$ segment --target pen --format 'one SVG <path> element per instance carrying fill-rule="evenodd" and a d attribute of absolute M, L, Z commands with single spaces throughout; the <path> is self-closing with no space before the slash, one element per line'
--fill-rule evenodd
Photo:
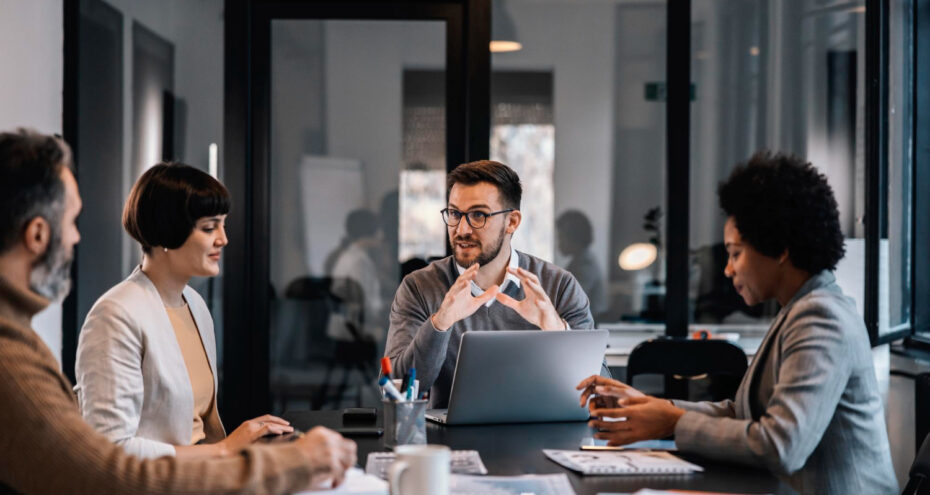
<path fill-rule="evenodd" d="M 383 376 L 391 377 L 391 367 L 391 363 L 389 357 L 383 357 L 381 360 L 381 371 Z"/>
<path fill-rule="evenodd" d="M 404 399 L 402 395 L 398 391 L 388 377 L 384 376 L 379 380 L 379 384 L 382 388 L 387 396 L 396 401 L 403 401 Z"/>
<path fill-rule="evenodd" d="M 409 374 L 409 383 L 407 384 L 406 395 L 408 401 L 413 400 L 414 398 L 414 386 L 416 378 L 416 372 L 415 368 L 411 368 Z"/>
<path fill-rule="evenodd" d="M 404 373 L 401 381 L 399 387 L 400 385 L 400 391 L 402 395 L 407 395 L 409 376 L 409 371 L 405 373 Z"/>

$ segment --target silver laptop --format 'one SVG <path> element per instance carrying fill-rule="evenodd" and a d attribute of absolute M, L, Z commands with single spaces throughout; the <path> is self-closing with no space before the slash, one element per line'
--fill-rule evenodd
<path fill-rule="evenodd" d="M 459 350 L 449 402 L 449 408 L 428 410 L 426 415 L 429 420 L 450 425 L 467 424 L 512 423 L 588 420 L 589 415 L 587 409 L 579 407 L 579 393 L 575 388 L 580 381 L 591 375 L 600 373 L 609 333 L 605 330 L 540 331 L 502 331 L 471 331 L 464 334 Z"/>

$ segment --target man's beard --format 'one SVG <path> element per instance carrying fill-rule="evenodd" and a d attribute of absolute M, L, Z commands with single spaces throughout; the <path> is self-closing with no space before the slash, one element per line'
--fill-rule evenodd
<path fill-rule="evenodd" d="M 44 255 L 37 261 L 30 274 L 30 289 L 55 302 L 61 302 L 69 292 L 71 287 L 71 266 L 73 258 L 72 253 L 67 253 L 61 242 L 61 234 L 53 229 L 50 236 L 49 247 Z"/>
<path fill-rule="evenodd" d="M 465 268 L 468 268 L 475 263 L 484 266 L 494 260 L 498 255 L 501 249 L 505 235 L 506 226 L 502 226 L 496 241 L 492 241 L 494 246 L 488 246 L 487 248 L 474 237 L 470 235 L 466 236 L 458 236 L 453 239 L 453 243 L 460 241 L 477 243 L 482 248 L 480 253 L 475 259 L 462 259 L 456 254 L 454 255 L 456 263 Z"/>

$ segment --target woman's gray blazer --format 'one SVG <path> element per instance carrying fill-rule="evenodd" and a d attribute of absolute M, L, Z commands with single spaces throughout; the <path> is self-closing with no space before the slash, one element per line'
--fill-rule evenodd
<path fill-rule="evenodd" d="M 886 494 L 899 493 L 892 465 L 882 403 L 874 370 L 868 334 L 852 300 L 842 294 L 831 272 L 825 271 L 812 277 L 776 316 L 739 387 L 735 399 L 716 403 L 673 401 L 687 411 L 676 425 L 675 434 L 679 449 L 711 458 L 765 467 L 803 494 Z"/>
<path fill-rule="evenodd" d="M 154 285 L 139 267 L 128 278 L 105 293 L 90 310 L 80 333 L 75 370 L 77 384 L 75 388 L 84 419 L 93 427 L 132 454 L 145 459 L 176 454 L 173 445 L 189 445 L 191 441 L 194 402 L 188 371 L 165 307 Z M 199 331 L 214 378 L 214 397 L 216 393 L 216 348 L 213 321 L 205 302 L 195 290 L 185 286 L 183 293 Z M 223 438 L 225 434 L 214 407 L 214 417 L 203 422 L 208 441 L 213 442 Z"/>

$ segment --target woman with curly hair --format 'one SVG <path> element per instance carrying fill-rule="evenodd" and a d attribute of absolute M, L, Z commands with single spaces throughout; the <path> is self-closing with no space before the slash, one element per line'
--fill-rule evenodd
<path fill-rule="evenodd" d="M 867 331 L 852 299 L 844 296 L 832 273 L 844 253 L 837 204 L 825 177 L 810 164 L 794 156 L 761 152 L 736 168 L 719 189 L 720 204 L 727 217 L 723 234 L 728 257 L 725 273 L 747 304 L 754 305 L 775 298 L 781 307 L 740 384 L 734 401 L 710 402 L 671 401 L 648 396 L 623 383 L 595 375 L 579 383 L 582 405 L 591 409 L 591 426 L 601 430 L 595 436 L 617 445 L 674 435 L 679 450 L 711 458 L 765 467 L 803 494 L 898 493 Z"/>

